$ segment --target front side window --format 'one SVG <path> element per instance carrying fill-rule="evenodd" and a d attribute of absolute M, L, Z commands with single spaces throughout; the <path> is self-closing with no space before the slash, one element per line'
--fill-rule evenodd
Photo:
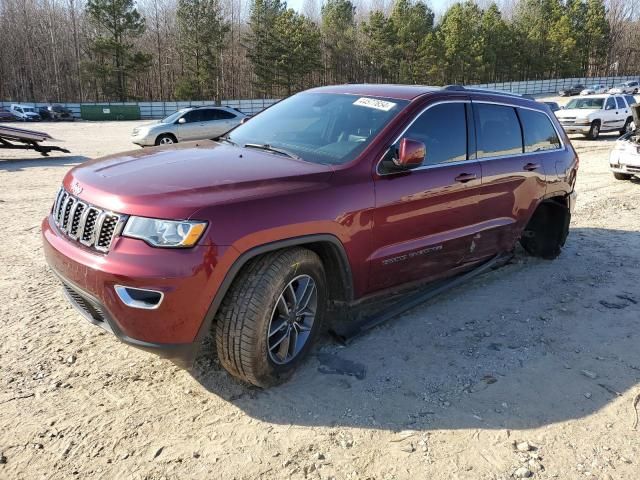
<path fill-rule="evenodd" d="M 615 97 L 616 103 L 617 103 L 617 107 L 618 109 L 622 109 L 626 108 L 623 100 L 622 97 Z"/>
<path fill-rule="evenodd" d="M 474 107 L 476 116 L 477 148 L 477 153 L 479 158 L 519 154 L 523 152 L 522 134 L 519 122 L 514 107 L 477 103 Z"/>
<path fill-rule="evenodd" d="M 605 110 L 614 110 L 616 107 L 613 97 L 609 97 L 606 102 Z"/>
<path fill-rule="evenodd" d="M 518 114 L 520 118 L 524 135 L 524 148 L 525 152 L 535 152 L 555 149 L 559 149 L 561 145 L 556 131 L 547 115 L 536 111 L 525 109 L 518 109 Z"/>
<path fill-rule="evenodd" d="M 317 93 L 300 93 L 284 100 L 265 110 L 246 123 L 242 124 L 230 132 L 225 138 L 232 142 L 241 146 L 248 144 L 261 145 L 286 151 L 308 162 L 331 164 L 343 164 L 355 159 L 370 143 L 376 136 L 409 102 L 403 100 L 347 94 Z"/>
<path fill-rule="evenodd" d="M 416 119 L 402 137 L 423 142 L 426 147 L 426 157 L 423 165 L 430 165 L 462 161 L 467 160 L 467 132 L 465 103 L 443 103 L 431 107 Z"/>
<path fill-rule="evenodd" d="M 192 110 L 186 113 L 183 118 L 185 118 L 186 123 L 192 123 L 200 121 L 202 121 L 202 113 L 201 111 L 196 109 L 197 110 Z"/>

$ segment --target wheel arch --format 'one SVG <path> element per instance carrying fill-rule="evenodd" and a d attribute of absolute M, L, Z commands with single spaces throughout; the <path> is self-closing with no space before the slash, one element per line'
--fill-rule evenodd
<path fill-rule="evenodd" d="M 155 137 L 154 143 L 156 146 L 160 145 L 159 142 L 160 138 L 167 136 L 172 137 L 175 143 L 179 143 L 178 142 L 177 136 L 174 133 L 170 132 L 162 132 Z"/>
<path fill-rule="evenodd" d="M 301 247 L 306 248 L 314 252 L 320 257 L 328 277 L 338 280 L 327 283 L 329 290 L 329 297 L 334 300 L 349 302 L 353 300 L 354 296 L 353 279 L 349 261 L 344 246 L 338 238 L 330 234 L 314 234 L 280 240 L 251 248 L 240 255 L 228 270 L 212 301 L 194 341 L 200 343 L 205 338 L 209 331 L 220 306 L 234 280 L 249 261 L 259 256 L 278 250 L 295 247 Z"/>

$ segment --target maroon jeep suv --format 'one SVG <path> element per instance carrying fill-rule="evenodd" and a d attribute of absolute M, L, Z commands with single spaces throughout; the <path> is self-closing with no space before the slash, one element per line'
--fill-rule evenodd
<path fill-rule="evenodd" d="M 234 377 L 265 387 L 286 379 L 309 351 L 325 320 L 339 321 L 339 313 L 358 303 L 419 282 L 432 282 L 473 270 L 498 255 L 511 252 L 519 241 L 528 253 L 549 259 L 558 255 L 567 236 L 579 158 L 548 106 L 514 95 L 455 86 L 440 87 L 372 85 L 344 85 L 312 89 L 285 99 L 218 139 L 113 155 L 80 165 L 68 172 L 42 227 L 46 259 L 61 281 L 68 297 L 90 322 L 111 332 L 123 342 L 160 353 L 186 367 L 192 362 L 203 338 L 213 332 L 219 361 Z"/>

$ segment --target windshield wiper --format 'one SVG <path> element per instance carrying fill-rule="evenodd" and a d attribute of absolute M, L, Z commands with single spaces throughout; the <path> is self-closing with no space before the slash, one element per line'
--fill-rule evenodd
<path fill-rule="evenodd" d="M 223 141 L 228 143 L 234 146 L 238 146 L 238 144 L 230 139 L 229 136 L 225 135 L 219 137 L 215 140 L 219 141 Z"/>
<path fill-rule="evenodd" d="M 300 157 L 286 150 L 280 148 L 274 147 L 268 144 L 247 143 L 243 146 L 246 148 L 252 148 L 259 149 L 276 153 L 287 156 L 293 159 L 302 160 Z"/>

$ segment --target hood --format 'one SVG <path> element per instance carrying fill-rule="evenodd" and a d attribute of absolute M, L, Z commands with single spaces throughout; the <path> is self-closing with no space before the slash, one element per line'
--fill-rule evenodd
<path fill-rule="evenodd" d="M 554 112 L 558 118 L 575 117 L 585 117 L 599 110 L 600 109 L 587 109 L 581 108 L 579 109 L 562 109 Z"/>
<path fill-rule="evenodd" d="M 188 218 L 200 208 L 243 199 L 277 195 L 281 193 L 315 188 L 328 180 L 334 170 L 329 166 L 307 162 L 276 154 L 207 141 L 181 143 L 171 147 L 159 147 L 122 153 L 87 162 L 71 170 L 64 179 L 65 188 L 87 202 L 115 212 L 162 218 Z"/>
<path fill-rule="evenodd" d="M 39 114 L 34 112 L 24 112 L 24 115 L 27 116 L 39 116 Z"/>

